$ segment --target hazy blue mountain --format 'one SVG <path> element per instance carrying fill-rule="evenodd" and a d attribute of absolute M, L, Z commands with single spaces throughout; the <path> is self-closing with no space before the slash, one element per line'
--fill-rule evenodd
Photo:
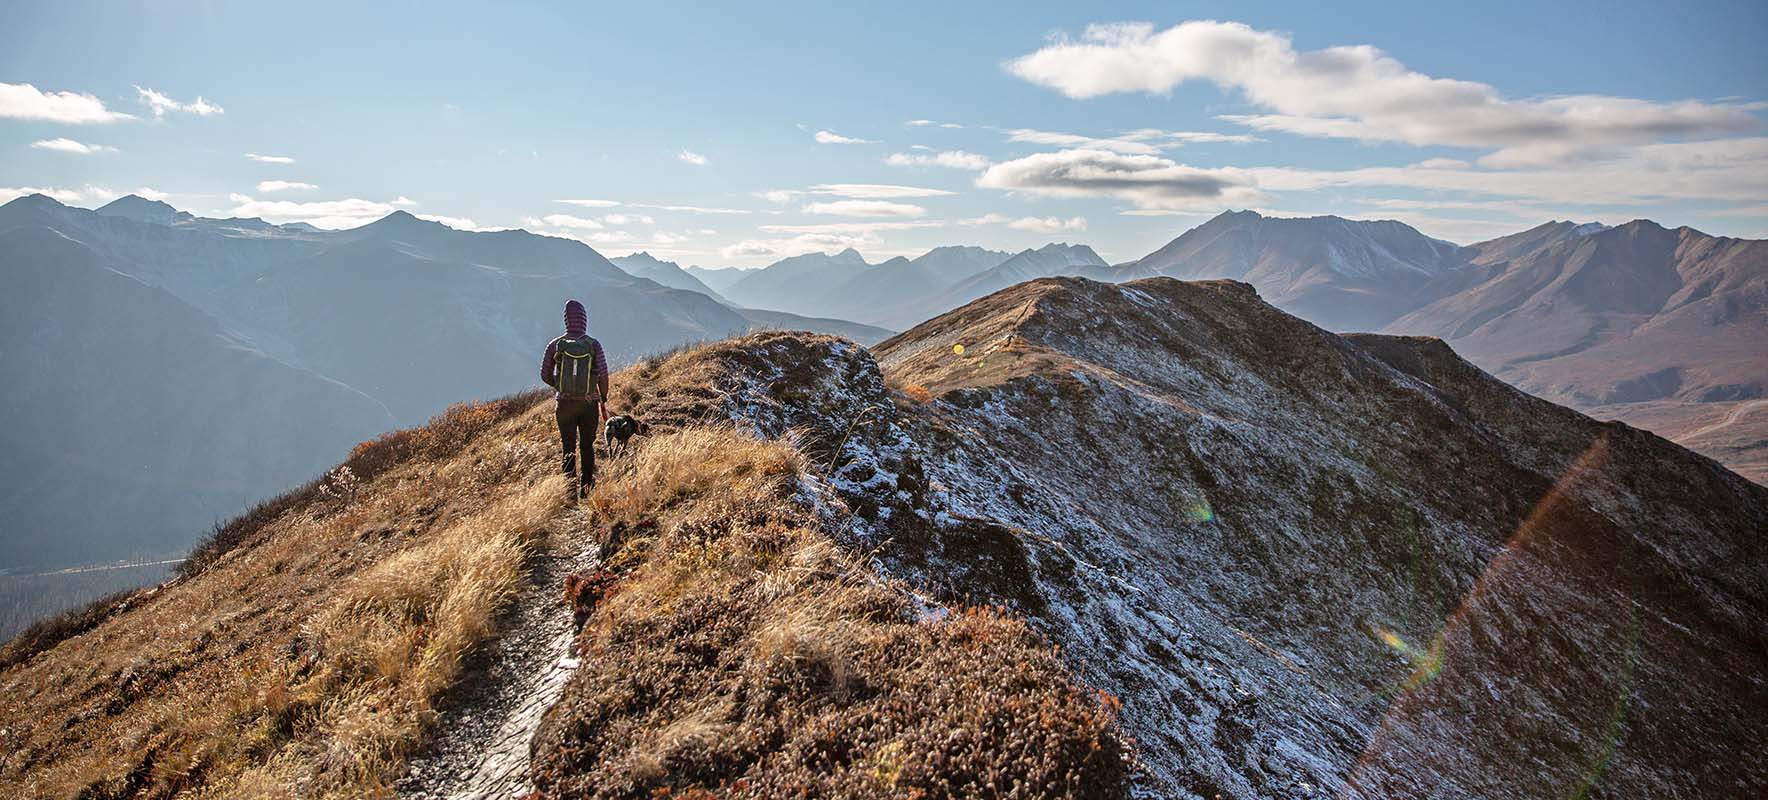
<path fill-rule="evenodd" d="M 720 292 L 751 274 L 755 271 L 735 268 L 722 268 L 716 269 L 697 266 L 685 266 L 683 270 L 715 291 Z"/>
<path fill-rule="evenodd" d="M 742 278 L 719 291 L 727 300 L 744 307 L 784 311 L 811 316 L 834 314 L 831 308 L 841 284 L 871 267 L 857 250 L 850 248 L 835 254 L 811 253 L 782 259 L 762 269 L 751 271 Z"/>
<path fill-rule="evenodd" d="M 640 251 L 626 256 L 610 258 L 610 261 L 631 275 L 648 279 L 667 287 L 697 292 L 724 303 L 724 298 L 706 284 L 674 262 L 660 260 L 646 252 Z"/>
<path fill-rule="evenodd" d="M 381 403 L 350 386 L 272 358 L 223 328 L 216 320 L 168 293 L 110 268 L 95 250 L 48 228 L 17 227 L 0 232 L 0 397 L 8 423 L 0 427 L 5 457 L 0 459 L 0 566 L 56 566 L 128 558 L 180 556 L 215 520 L 237 513 L 251 502 L 313 478 L 357 442 L 393 427 L 398 421 Z"/>

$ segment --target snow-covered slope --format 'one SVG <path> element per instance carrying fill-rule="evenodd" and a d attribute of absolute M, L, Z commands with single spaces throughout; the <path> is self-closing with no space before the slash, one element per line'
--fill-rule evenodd
<path fill-rule="evenodd" d="M 1065 278 L 1026 283 L 951 312 L 867 351 L 823 346 L 812 363 L 781 363 L 795 348 L 748 354 L 718 400 L 727 418 L 771 437 L 799 431 L 824 452 L 856 545 L 933 596 L 993 599 L 1031 615 L 1089 681 L 1123 701 L 1122 718 L 1139 742 L 1143 789 L 1160 797 L 1543 797 L 1595 792 L 1617 796 L 1746 796 L 1768 791 L 1768 768 L 1744 755 L 1768 746 L 1768 658 L 1758 645 L 1768 636 L 1768 491 L 1643 431 L 1595 421 L 1516 391 L 1469 366 L 1436 340 L 1330 334 L 1265 304 L 1245 283 L 1150 279 L 1117 286 Z M 806 392 L 794 376 L 837 376 Z"/>

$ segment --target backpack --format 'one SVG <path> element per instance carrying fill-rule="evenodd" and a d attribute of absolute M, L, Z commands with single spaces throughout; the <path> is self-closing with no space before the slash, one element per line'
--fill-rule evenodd
<path fill-rule="evenodd" d="M 557 390 L 561 395 L 582 396 L 593 396 L 597 391 L 594 356 L 596 341 L 588 336 L 575 337 L 567 336 L 559 339 L 555 348 L 557 369 Z"/>

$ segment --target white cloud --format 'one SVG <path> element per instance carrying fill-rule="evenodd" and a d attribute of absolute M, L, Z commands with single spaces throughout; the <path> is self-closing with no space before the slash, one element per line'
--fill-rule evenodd
<path fill-rule="evenodd" d="M 1006 131 L 1009 142 L 1020 142 L 1076 149 L 1100 149 L 1135 155 L 1156 155 L 1161 149 L 1145 142 L 1119 138 L 1104 139 L 1075 134 L 1027 129 L 1015 129 Z"/>
<path fill-rule="evenodd" d="M 1015 219 L 998 213 L 990 213 L 982 216 L 958 221 L 960 225 L 974 226 L 1003 224 L 1012 229 L 1047 234 L 1074 231 L 1084 231 L 1088 228 L 1086 220 L 1079 216 L 1066 219 L 1055 217 L 1040 217 L 1028 216 Z"/>
<path fill-rule="evenodd" d="M 529 218 L 524 220 L 524 224 L 530 224 L 537 227 L 541 225 L 559 228 L 577 230 L 598 230 L 605 227 L 602 223 L 594 219 L 586 218 L 563 214 L 551 214 L 536 220 Z"/>
<path fill-rule="evenodd" d="M 418 203 L 402 195 L 390 202 L 390 205 L 401 207 L 409 207 L 418 205 Z"/>
<path fill-rule="evenodd" d="M 207 102 L 200 94 L 194 102 L 183 102 L 177 101 L 160 92 L 137 85 L 135 87 L 142 102 L 148 105 L 156 118 L 162 117 L 169 112 L 180 112 L 206 116 L 223 114 L 224 110 L 220 106 Z"/>
<path fill-rule="evenodd" d="M 725 215 L 735 215 L 755 213 L 749 210 L 742 209 L 680 205 L 636 204 L 629 204 L 634 207 L 654 209 L 673 212 L 702 214 Z"/>
<path fill-rule="evenodd" d="M 282 164 L 291 164 L 295 162 L 292 157 L 268 155 L 263 155 L 252 153 L 246 153 L 245 157 L 250 160 L 261 163 Z"/>
<path fill-rule="evenodd" d="M 678 154 L 678 159 L 683 162 L 691 165 L 702 166 L 709 164 L 709 159 L 703 155 L 689 150 L 683 149 Z"/>
<path fill-rule="evenodd" d="M 474 232 L 485 232 L 505 230 L 510 228 L 480 226 L 470 218 L 437 215 L 417 214 L 417 218 L 442 224 L 453 229 Z"/>
<path fill-rule="evenodd" d="M 1768 136 L 1711 141 L 1646 145 L 1630 149 L 1626 154 L 1607 161 L 1569 163 L 1556 168 L 1498 170 L 1470 168 L 1377 167 L 1343 170 L 1319 170 L 1285 167 L 1260 167 L 1239 170 L 1262 190 L 1288 192 L 1355 186 L 1383 186 L 1460 192 L 1565 205 L 1641 205 L 1668 200 L 1714 200 L 1752 202 L 1768 195 Z"/>
<path fill-rule="evenodd" d="M 133 115 L 107 109 L 102 101 L 90 94 L 67 92 L 42 92 L 30 83 L 14 84 L 0 82 L 0 117 L 70 124 L 106 123 L 134 119 Z"/>
<path fill-rule="evenodd" d="M 943 227 L 945 223 L 935 220 L 914 221 L 866 222 L 819 223 L 811 224 L 772 224 L 759 226 L 759 230 L 769 233 L 820 234 L 837 234 L 856 235 L 873 234 L 883 231 L 896 231 Z"/>
<path fill-rule="evenodd" d="M 934 166 L 967 170 L 982 170 L 990 166 L 990 160 L 984 156 L 964 151 L 944 151 L 930 154 L 910 153 L 894 153 L 886 158 L 886 163 L 895 166 Z"/>
<path fill-rule="evenodd" d="M 236 206 L 227 213 L 239 217 L 257 217 L 273 223 L 304 222 L 323 229 L 344 229 L 358 227 L 390 214 L 396 210 L 392 204 L 355 198 L 340 200 L 304 202 L 258 200 L 244 194 L 233 194 L 228 197 Z"/>
<path fill-rule="evenodd" d="M 770 191 L 758 192 L 757 195 L 765 199 L 769 202 L 777 204 L 784 204 L 792 202 L 804 193 L 796 190 L 768 190 Z"/>
<path fill-rule="evenodd" d="M 829 202 L 810 203 L 803 207 L 803 211 L 810 214 L 864 217 L 917 217 L 924 216 L 926 212 L 925 208 L 916 205 L 878 200 L 842 200 Z"/>
<path fill-rule="evenodd" d="M 615 207 L 622 204 L 617 201 L 597 199 L 564 199 L 556 202 L 590 208 L 596 208 Z"/>
<path fill-rule="evenodd" d="M 648 215 L 638 214 L 609 214 L 602 217 L 603 222 L 610 225 L 626 225 L 637 224 L 650 225 L 654 224 L 654 218 Z"/>
<path fill-rule="evenodd" d="M 904 122 L 904 125 L 908 127 L 937 127 L 947 129 L 961 129 L 965 127 L 961 124 L 946 122 L 941 122 L 925 119 L 915 119 Z"/>
<path fill-rule="evenodd" d="M 857 199 L 888 199 L 947 196 L 955 193 L 949 191 L 919 187 L 883 184 L 864 184 L 842 183 L 840 184 L 819 184 L 809 187 L 808 193 L 828 195 Z"/>
<path fill-rule="evenodd" d="M 1003 130 L 1008 136 L 1007 141 L 1047 145 L 1070 149 L 1100 149 L 1135 155 L 1152 155 L 1192 143 L 1247 143 L 1263 141 L 1257 137 L 1245 134 L 1227 134 L 1193 131 L 1166 131 L 1158 129 L 1140 129 L 1110 137 L 1094 137 L 1077 134 L 1021 128 Z"/>
<path fill-rule="evenodd" d="M 137 189 L 132 193 L 147 200 L 162 201 L 168 199 L 171 195 L 166 192 L 156 190 L 150 187 L 142 187 Z"/>
<path fill-rule="evenodd" d="M 1207 80 L 1226 90 L 1238 90 L 1252 103 L 1274 113 L 1222 117 L 1253 128 L 1305 135 L 1492 149 L 1480 162 L 1493 167 L 1549 165 L 1571 158 L 1610 156 L 1611 148 L 1679 138 L 1715 138 L 1755 128 L 1759 122 L 1744 108 L 1693 101 L 1662 103 L 1622 97 L 1576 95 L 1524 100 L 1505 99 L 1491 86 L 1475 82 L 1437 78 L 1415 72 L 1368 44 L 1297 52 L 1287 36 L 1235 23 L 1192 21 L 1158 31 L 1148 22 L 1088 26 L 1079 41 L 1063 38 L 1005 65 L 1017 77 L 1079 99 L 1120 92 L 1141 92 L 1164 95 L 1186 80 Z"/>
<path fill-rule="evenodd" d="M 1207 169 L 1178 164 L 1161 156 L 1124 154 L 1110 151 L 1085 149 L 1036 154 L 996 165 L 988 169 L 977 181 L 977 186 L 1058 197 L 1114 197 L 1128 200 L 1143 208 L 1182 209 L 1208 205 L 1247 204 L 1259 197 L 1252 178 L 1242 170 L 1231 168 Z"/>
<path fill-rule="evenodd" d="M 51 187 L 10 187 L 0 186 L 0 204 L 6 203 L 18 198 L 38 194 L 44 195 L 64 204 L 71 204 L 79 202 L 84 198 L 79 190 L 66 189 Z"/>
<path fill-rule="evenodd" d="M 118 152 L 117 148 L 105 145 L 87 144 L 66 138 L 57 138 L 53 139 L 33 141 L 30 146 L 36 149 L 43 149 L 74 154 L 86 155 L 109 152 Z"/>
<path fill-rule="evenodd" d="M 688 241 L 689 237 L 685 236 L 658 231 L 653 233 L 651 237 L 652 244 L 674 244 Z"/>
<path fill-rule="evenodd" d="M 268 180 L 257 183 L 257 190 L 261 193 L 270 193 L 282 191 L 306 191 L 315 190 L 320 187 L 310 183 L 276 180 Z M 390 205 L 402 205 L 397 200 Z"/>
<path fill-rule="evenodd" d="M 1757 205 L 1738 207 L 1710 212 L 1713 216 L 1728 217 L 1768 217 L 1768 204 L 1757 204 Z"/>
<path fill-rule="evenodd" d="M 1430 158 L 1413 165 L 1418 168 L 1429 169 L 1453 169 L 1466 168 L 1471 165 L 1467 162 L 1459 159 L 1445 158 Z"/>
<path fill-rule="evenodd" d="M 874 144 L 878 141 L 844 136 L 827 130 L 818 130 L 814 135 L 815 141 L 819 144 Z"/>

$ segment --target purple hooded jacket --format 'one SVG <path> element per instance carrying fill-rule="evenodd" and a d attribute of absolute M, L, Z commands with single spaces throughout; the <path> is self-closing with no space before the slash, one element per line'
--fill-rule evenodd
<path fill-rule="evenodd" d="M 566 334 L 553 340 L 547 345 L 540 367 L 541 380 L 548 385 L 557 388 L 557 347 L 560 339 L 587 335 L 587 311 L 578 300 L 571 300 L 566 303 L 564 313 L 566 328 Z M 594 368 L 601 395 L 605 397 L 608 391 L 608 371 L 604 351 L 599 341 L 592 339 Z"/>

